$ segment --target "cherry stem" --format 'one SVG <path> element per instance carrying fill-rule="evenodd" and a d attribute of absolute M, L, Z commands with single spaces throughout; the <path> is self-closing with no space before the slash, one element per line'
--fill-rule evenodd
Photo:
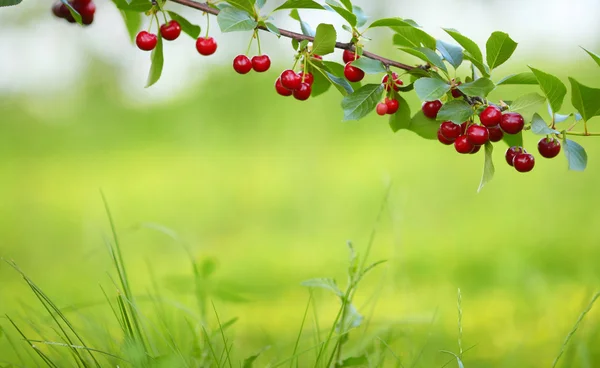
<path fill-rule="evenodd" d="M 253 34 L 250 39 L 247 49 L 246 55 L 249 55 L 251 47 L 253 42 L 254 36 L 254 34 Z"/>
<path fill-rule="evenodd" d="M 600 133 L 591 133 L 586 131 L 582 132 L 572 132 L 566 131 L 565 133 L 566 135 L 581 136 L 600 136 Z"/>
<path fill-rule="evenodd" d="M 430 65 L 413 66 L 395 61 L 364 50 L 363 48 L 362 52 L 362 56 L 371 59 L 380 61 L 387 67 L 393 67 L 409 71 L 418 68 L 426 70 L 430 69 Z M 217 9 L 213 8 L 206 3 L 202 3 L 192 0 L 171 0 L 175 3 L 199 10 L 212 15 L 218 15 L 220 11 Z M 294 39 L 298 41 L 306 40 L 310 42 L 314 42 L 314 37 L 308 36 L 287 30 L 279 29 L 280 35 L 284 37 Z M 335 47 L 339 49 L 353 51 L 351 52 L 356 52 L 356 48 L 352 42 L 336 42 Z M 260 26 L 256 28 L 267 32 L 267 27 Z M 207 38 L 208 36 L 208 23 L 207 21 Z"/>
<path fill-rule="evenodd" d="M 167 20 L 166 13 L 164 12 L 165 11 L 161 9 L 161 11 L 163 15 L 165 22 L 166 25 L 168 22 L 168 18 Z"/>
<path fill-rule="evenodd" d="M 206 33 L 205 38 L 208 38 L 209 37 L 210 21 L 210 16 L 208 16 L 209 13 L 211 14 L 213 13 L 207 12 L 206 10 L 207 16 L 207 20 Z"/>
<path fill-rule="evenodd" d="M 261 48 L 260 37 L 257 31 L 255 29 L 254 34 L 256 36 L 258 49 L 258 55 L 262 55 Z"/>

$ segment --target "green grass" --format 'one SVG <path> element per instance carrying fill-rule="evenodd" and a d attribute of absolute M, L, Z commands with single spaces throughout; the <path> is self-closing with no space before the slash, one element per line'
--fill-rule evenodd
<path fill-rule="evenodd" d="M 110 78 L 91 77 L 88 83 L 59 97 L 4 96 L 2 111 L 0 202 L 1 257 L 14 260 L 57 309 L 49 308 L 67 332 L 63 333 L 19 274 L 5 264 L 0 265 L 0 309 L 32 340 L 57 342 L 64 345 L 35 344 L 59 366 L 95 366 L 88 353 L 92 347 L 140 365 L 184 366 L 183 360 L 233 367 L 261 351 L 254 366 L 286 362 L 281 366 L 314 366 L 319 346 L 326 340 L 340 309 L 335 295 L 319 289 L 310 293 L 300 282 L 319 277 L 334 277 L 343 288 L 347 275 L 347 239 L 352 241 L 361 258 L 367 247 L 374 224 L 378 224 L 369 261 L 388 260 L 366 276 L 352 300 L 365 319 L 361 327 L 351 332 L 342 359 L 369 353 L 369 363 L 390 366 L 427 367 L 456 366 L 456 359 L 439 351 L 458 352 L 456 289 L 462 292 L 462 361 L 466 367 L 551 367 L 576 319 L 598 288 L 600 249 L 596 193 L 600 172 L 594 169 L 600 150 L 595 139 L 578 139 L 590 153 L 590 167 L 586 173 L 566 172 L 564 159 L 540 160 L 531 175 L 519 175 L 502 163 L 501 149 L 495 150 L 497 176 L 480 194 L 476 194 L 484 157 L 460 157 L 441 145 L 419 139 L 409 132 L 391 133 L 385 121 L 375 115 L 357 123 L 340 123 L 339 97 L 335 93 L 304 103 L 272 96 L 273 73 L 241 78 L 218 72 L 188 96 L 148 107 L 125 103 Z M 558 367 L 592 367 L 600 364 L 598 314 L 593 308 L 570 340 Z M 1 319 L 0 363 L 39 360 L 8 319 Z M 122 253 L 116 260 L 127 266 L 128 287 L 124 287 L 104 242 L 112 238 L 99 190 L 103 190 L 111 206 Z M 110 355 L 94 353 L 102 366 L 128 366 Z M 233 82 L 235 77 L 240 89 L 210 88 L 216 80 Z M 390 197 L 379 222 L 376 214 L 390 182 Z M 57 312 L 62 312 L 86 344 L 79 342 Z M 322 362 L 325 366 L 337 341 L 333 338 Z M 261 93 L 245 93 L 254 88 Z"/>

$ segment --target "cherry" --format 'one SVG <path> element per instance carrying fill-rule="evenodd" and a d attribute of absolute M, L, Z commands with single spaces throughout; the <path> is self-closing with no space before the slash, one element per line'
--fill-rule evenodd
<path fill-rule="evenodd" d="M 559 140 L 554 138 L 542 138 L 538 143 L 538 150 L 541 156 L 545 158 L 554 158 L 559 154 L 561 149 L 561 145 Z"/>
<path fill-rule="evenodd" d="M 150 51 L 154 49 L 156 47 L 158 40 L 156 35 L 152 33 L 150 33 L 146 31 L 141 31 L 137 34 L 136 39 L 136 45 L 137 45 L 139 49 L 146 51 Z"/>
<path fill-rule="evenodd" d="M 518 172 L 522 172 L 522 173 L 531 171 L 533 168 L 535 164 L 535 159 L 533 155 L 528 153 L 517 153 L 513 159 L 513 164 L 515 168 Z"/>
<path fill-rule="evenodd" d="M 352 51 L 348 50 L 344 50 L 343 55 L 343 62 L 346 63 L 352 62 L 359 59 L 360 57 L 360 55 Z"/>
<path fill-rule="evenodd" d="M 82 18 L 82 23 L 85 25 L 89 25 L 93 23 L 95 11 L 96 11 L 96 7 L 94 3 L 92 2 L 84 3 L 80 2 L 78 3 L 74 3 L 74 7 L 80 14 Z"/>
<path fill-rule="evenodd" d="M 388 112 L 389 106 L 385 103 L 382 102 L 377 104 L 376 109 L 377 114 L 381 116 L 386 115 Z"/>
<path fill-rule="evenodd" d="M 489 132 L 489 140 L 492 142 L 498 142 L 502 140 L 504 136 L 504 133 L 501 128 L 497 125 L 495 126 L 489 127 L 487 128 Z"/>
<path fill-rule="evenodd" d="M 473 144 L 469 142 L 466 135 L 460 135 L 454 142 L 454 146 L 457 152 L 463 154 L 468 154 L 472 152 L 475 148 Z"/>
<path fill-rule="evenodd" d="M 470 122 L 468 121 L 466 121 L 461 124 L 460 123 L 461 131 L 461 135 L 467 134 L 466 133 L 466 132 Z"/>
<path fill-rule="evenodd" d="M 453 87 L 451 91 L 451 93 L 454 98 L 458 98 L 462 97 L 462 92 L 455 87 Z M 454 85 L 457 86 L 458 86 L 462 84 L 462 82 L 459 82 Z"/>
<path fill-rule="evenodd" d="M 364 71 L 359 68 L 352 66 L 350 62 L 346 64 L 344 70 L 344 74 L 347 80 L 351 82 L 359 82 L 363 79 L 365 75 Z"/>
<path fill-rule="evenodd" d="M 510 166 L 513 166 L 513 161 L 514 157 L 518 154 L 525 153 L 527 152 L 522 148 L 524 147 L 517 146 L 513 146 L 509 148 L 508 148 L 505 154 L 505 158 L 507 162 Z"/>
<path fill-rule="evenodd" d="M 502 119 L 500 123 L 500 126 L 505 133 L 512 134 L 516 134 L 523 130 L 524 124 L 524 120 L 521 114 L 514 112 L 509 112 L 502 115 Z"/>
<path fill-rule="evenodd" d="M 322 60 L 323 60 L 323 57 L 319 55 L 315 54 L 313 54 L 312 57 L 313 59 Z"/>
<path fill-rule="evenodd" d="M 308 83 L 304 82 L 305 83 L 301 83 L 300 88 L 297 89 L 293 91 L 293 94 L 296 99 L 302 101 L 307 100 L 310 96 L 312 91 L 312 87 Z"/>
<path fill-rule="evenodd" d="M 196 42 L 196 48 L 198 52 L 202 55 L 207 56 L 211 55 L 215 53 L 217 49 L 217 44 L 214 38 L 212 37 L 203 38 L 205 37 L 199 37 Z"/>
<path fill-rule="evenodd" d="M 502 113 L 500 109 L 495 106 L 491 105 L 484 109 L 479 116 L 482 125 L 488 127 L 495 126 L 501 123 L 502 119 Z"/>
<path fill-rule="evenodd" d="M 271 61 L 268 55 L 257 55 L 259 56 L 254 56 L 251 61 L 252 63 L 252 68 L 257 72 L 263 72 L 267 71 L 270 67 L 271 65 Z"/>
<path fill-rule="evenodd" d="M 403 82 L 399 77 L 397 73 L 393 72 L 392 74 L 392 78 L 394 82 L 394 86 L 393 87 L 395 91 L 399 91 L 401 85 L 402 87 L 403 83 Z M 388 83 L 389 79 L 389 75 L 386 74 L 383 78 L 381 83 L 385 85 L 386 92 L 390 90 L 390 86 Z"/>
<path fill-rule="evenodd" d="M 280 76 L 282 86 L 290 90 L 295 90 L 300 88 L 302 83 L 301 76 L 296 73 L 292 70 L 288 69 L 288 70 L 283 71 Z"/>
<path fill-rule="evenodd" d="M 473 151 L 469 154 L 474 154 L 480 151 L 480 150 L 482 146 L 479 146 L 475 145 Z"/>
<path fill-rule="evenodd" d="M 52 7 L 52 11 L 55 16 L 59 18 L 64 18 L 63 12 L 62 10 L 63 6 L 66 10 L 66 6 L 60 2 L 55 2 Z"/>
<path fill-rule="evenodd" d="M 252 70 L 252 64 L 249 58 L 245 55 L 239 55 L 234 58 L 233 63 L 233 67 L 236 72 L 240 74 L 246 74 Z"/>
<path fill-rule="evenodd" d="M 161 24 L 160 30 L 162 37 L 166 40 L 171 41 L 177 39 L 181 33 L 181 27 L 179 23 L 175 20 L 172 20 L 167 23 L 162 25 Z"/>
<path fill-rule="evenodd" d="M 275 86 L 275 88 L 278 94 L 282 96 L 291 96 L 293 93 L 293 91 L 286 88 L 281 84 L 281 80 L 279 77 L 276 81 Z"/>
<path fill-rule="evenodd" d="M 437 137 L 440 142 L 445 145 L 452 145 L 454 142 L 454 140 L 447 139 L 442 133 L 441 127 L 437 133 Z"/>
<path fill-rule="evenodd" d="M 482 126 L 478 125 L 472 125 L 467 128 L 466 136 L 469 142 L 476 146 L 480 146 L 485 144 L 489 139 L 489 133 L 488 129 Z"/>
<path fill-rule="evenodd" d="M 312 86 L 314 82 L 314 76 L 312 73 L 308 72 L 304 73 L 306 72 L 303 71 L 299 73 L 299 75 L 302 81 L 307 83 Z"/>
<path fill-rule="evenodd" d="M 440 133 L 447 139 L 452 141 L 452 142 L 458 138 L 461 134 L 463 134 L 461 131 L 461 126 L 452 122 L 448 121 L 444 122 L 440 125 Z"/>
<path fill-rule="evenodd" d="M 429 118 L 434 119 L 436 118 L 438 113 L 442 106 L 442 102 L 439 100 L 435 100 L 437 101 L 431 101 L 425 102 L 422 106 L 422 110 L 425 116 Z"/>
<path fill-rule="evenodd" d="M 395 99 L 390 99 L 386 97 L 385 99 L 385 103 L 387 106 L 387 114 L 394 114 L 398 111 L 399 107 L 399 101 Z"/>

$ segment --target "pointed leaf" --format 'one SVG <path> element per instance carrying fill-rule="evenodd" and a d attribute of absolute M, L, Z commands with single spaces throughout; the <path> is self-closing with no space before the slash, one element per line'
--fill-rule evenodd
<path fill-rule="evenodd" d="M 352 65 L 359 68 L 368 74 L 374 74 L 385 73 L 387 70 L 381 61 L 368 58 L 362 57 L 352 62 Z"/>
<path fill-rule="evenodd" d="M 566 86 L 555 76 L 541 71 L 532 67 L 529 67 L 532 71 L 538 81 L 541 89 L 546 97 L 554 112 L 558 112 L 562 106 L 565 96 L 567 92 Z"/>
<path fill-rule="evenodd" d="M 313 46 L 312 53 L 323 56 L 334 52 L 337 34 L 333 25 L 329 24 L 319 24 L 317 28 L 315 37 L 313 42 Z"/>
<path fill-rule="evenodd" d="M 522 131 L 517 134 L 504 134 L 503 140 L 509 147 L 518 146 L 523 146 L 523 133 Z"/>
<path fill-rule="evenodd" d="M 463 51 L 461 47 L 445 42 L 441 40 L 437 40 L 436 43 L 437 48 L 440 52 L 445 60 L 449 63 L 456 69 L 462 64 L 463 60 Z"/>
<path fill-rule="evenodd" d="M 201 30 L 200 26 L 191 23 L 187 19 L 180 15 L 172 11 L 168 11 L 170 18 L 177 21 L 180 25 L 183 32 L 184 32 L 194 39 L 196 39 L 199 37 Z"/>
<path fill-rule="evenodd" d="M 150 87 L 157 82 L 160 78 L 162 73 L 164 61 L 163 50 L 163 41 L 160 32 L 158 34 L 158 41 L 156 46 L 151 55 L 151 65 L 149 73 L 147 80 L 146 88 Z"/>
<path fill-rule="evenodd" d="M 592 88 L 579 83 L 578 81 L 573 78 L 569 77 L 572 89 L 572 98 L 571 100 L 573 105 L 581 115 L 582 119 L 587 122 L 593 117 L 600 115 L 600 89 Z"/>
<path fill-rule="evenodd" d="M 353 10 L 353 6 L 351 1 L 349 0 L 340 0 L 340 1 L 344 6 L 347 9 L 351 11 Z"/>
<path fill-rule="evenodd" d="M 506 77 L 500 80 L 496 85 L 533 85 L 538 84 L 538 80 L 532 72 L 522 72 L 524 73 L 513 74 Z"/>
<path fill-rule="evenodd" d="M 248 12 L 236 8 L 230 7 L 226 7 L 220 11 L 217 17 L 217 21 L 222 32 L 228 32 L 247 31 L 254 30 L 258 24 L 251 16 Z"/>
<path fill-rule="evenodd" d="M 473 41 L 456 30 L 454 29 L 447 28 L 443 30 L 446 32 L 465 49 L 466 53 L 467 51 L 473 59 L 479 62 L 479 64 L 483 64 L 483 58 L 482 53 L 478 45 Z"/>
<path fill-rule="evenodd" d="M 356 16 L 357 22 L 356 27 L 363 27 L 366 23 L 367 22 L 369 17 L 365 14 L 362 8 L 358 6 L 353 6 L 352 9 L 352 13 Z"/>
<path fill-rule="evenodd" d="M 254 7 L 255 1 L 251 0 L 227 0 L 227 3 L 236 8 L 243 11 L 248 13 L 251 15 L 255 14 L 255 9 Z"/>
<path fill-rule="evenodd" d="M 598 65 L 599 67 L 600 65 L 600 55 L 597 54 L 582 47 L 582 49 L 588 53 Z"/>
<path fill-rule="evenodd" d="M 308 70 L 313 74 L 314 80 L 312 87 L 311 97 L 316 97 L 328 91 L 333 83 L 324 75 L 325 72 L 315 68 L 316 67 L 312 67 Z"/>
<path fill-rule="evenodd" d="M 412 118 L 409 125 L 408 129 L 414 132 L 423 138 L 431 140 L 437 140 L 437 132 L 441 124 L 434 119 L 430 119 L 426 117 L 421 109 L 419 110 Z"/>
<path fill-rule="evenodd" d="M 22 0 L 0 0 L 0 7 L 12 6 L 15 5 L 20 4 Z"/>
<path fill-rule="evenodd" d="M 486 44 L 486 53 L 487 63 L 490 69 L 494 69 L 508 60 L 512 55 L 517 47 L 517 43 L 510 38 L 508 34 L 497 31 L 491 34 Z"/>
<path fill-rule="evenodd" d="M 358 357 L 350 357 L 343 360 L 337 367 L 349 367 L 364 366 L 368 366 L 369 364 L 368 358 L 364 355 L 362 355 Z"/>
<path fill-rule="evenodd" d="M 413 47 L 425 47 L 432 50 L 436 49 L 436 39 L 421 29 L 406 21 L 404 21 L 398 18 L 396 21 L 397 25 L 390 27 L 397 33 L 394 36 L 394 43 L 402 46 Z M 378 22 L 374 22 L 371 26 L 372 27 Z"/>
<path fill-rule="evenodd" d="M 137 12 L 144 13 L 148 11 L 152 8 L 152 2 L 148 0 L 127 0 L 113 1 L 119 9 Z"/>
<path fill-rule="evenodd" d="M 332 292 L 336 295 L 340 297 L 344 297 L 344 294 L 339 288 L 334 280 L 330 278 L 313 278 L 315 279 L 310 279 L 302 282 L 301 285 L 306 287 L 315 288 L 320 288 L 328 290 Z"/>
<path fill-rule="evenodd" d="M 143 14 L 138 12 L 121 10 L 120 11 L 129 35 L 132 42 L 134 42 L 137 34 L 142 24 L 142 19 Z"/>
<path fill-rule="evenodd" d="M 550 128 L 540 115 L 536 112 L 533 116 L 532 124 L 531 127 L 531 131 L 535 134 L 540 135 L 559 134 L 559 132 Z"/>
<path fill-rule="evenodd" d="M 405 99 L 395 92 L 394 97 L 399 103 L 399 109 L 396 113 L 391 115 L 389 119 L 389 124 L 393 132 L 396 132 L 401 129 L 408 129 L 410 125 L 411 121 L 411 112 L 409 104 L 407 103 Z"/>
<path fill-rule="evenodd" d="M 437 78 L 420 78 L 414 83 L 415 91 L 420 100 L 425 101 L 434 101 L 439 99 L 446 94 L 450 90 L 451 86 L 444 81 Z"/>
<path fill-rule="evenodd" d="M 491 181 L 493 177 L 495 172 L 495 168 L 493 162 L 493 145 L 491 142 L 487 142 L 484 147 L 485 149 L 485 157 L 483 173 L 481 181 L 478 190 L 479 193 L 485 185 L 490 181 Z"/>
<path fill-rule="evenodd" d="M 568 162 L 569 170 L 578 171 L 584 171 L 587 166 L 587 154 L 585 150 L 581 145 L 574 141 L 570 140 L 565 137 L 568 135 L 563 132 L 563 150 L 567 158 Z"/>
<path fill-rule="evenodd" d="M 350 11 L 346 9 L 336 2 L 331 0 L 325 0 L 326 4 L 325 9 L 336 13 L 348 22 L 351 27 L 355 27 L 357 24 L 357 20 L 356 16 Z"/>
<path fill-rule="evenodd" d="M 538 110 L 541 104 L 543 104 L 546 100 L 546 98 L 542 96 L 537 93 L 531 93 L 522 96 L 518 98 L 510 104 L 511 111 L 522 113 L 527 112 L 534 112 Z"/>
<path fill-rule="evenodd" d="M 355 92 L 345 97 L 342 101 L 342 107 L 344 111 L 344 121 L 353 120 L 358 120 L 365 116 L 375 109 L 376 105 L 381 99 L 383 93 L 384 87 L 381 83 L 376 84 L 368 84 L 355 91 Z"/>
<path fill-rule="evenodd" d="M 473 108 L 467 102 L 463 100 L 456 99 L 448 102 L 444 104 L 438 113 L 437 118 L 438 121 L 451 121 L 457 124 L 460 124 L 468 120 L 473 114 Z"/>
<path fill-rule="evenodd" d="M 490 79 L 486 78 L 480 78 L 473 82 L 465 83 L 458 86 L 457 88 L 468 96 L 488 97 L 486 96 L 495 89 L 495 85 Z"/>
<path fill-rule="evenodd" d="M 284 9 L 317 9 L 324 10 L 324 7 L 315 1 L 311 0 L 288 0 L 283 4 L 275 9 L 274 11 L 276 11 Z"/>

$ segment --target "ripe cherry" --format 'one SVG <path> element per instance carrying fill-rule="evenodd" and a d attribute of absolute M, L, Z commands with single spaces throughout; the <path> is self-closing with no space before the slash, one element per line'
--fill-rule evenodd
<path fill-rule="evenodd" d="M 350 62 L 346 64 L 344 70 L 344 74 L 347 80 L 351 82 L 359 82 L 363 79 L 365 75 L 364 71 L 359 68 L 352 66 Z"/>
<path fill-rule="evenodd" d="M 454 98 L 458 98 L 462 97 L 462 94 L 460 90 L 459 90 L 455 87 L 453 87 L 451 91 L 451 93 Z M 459 82 L 454 85 L 457 86 L 458 86 L 462 84 L 462 82 Z"/>
<path fill-rule="evenodd" d="M 489 133 L 488 129 L 482 126 L 478 125 L 472 125 L 467 128 L 466 134 L 468 141 L 474 145 L 480 146 L 485 144 L 489 139 Z"/>
<path fill-rule="evenodd" d="M 458 138 L 461 134 L 461 126 L 450 121 L 445 121 L 447 122 L 443 122 L 440 126 L 440 131 L 443 136 L 447 139 L 452 141 L 452 142 Z"/>
<path fill-rule="evenodd" d="M 440 142 L 445 145 L 451 145 L 453 144 L 455 140 L 451 140 L 446 138 L 442 133 L 442 131 L 440 128 L 437 133 L 437 137 L 439 141 Z"/>
<path fill-rule="evenodd" d="M 290 96 L 293 94 L 293 91 L 286 88 L 281 84 L 281 80 L 279 77 L 276 81 L 275 86 L 275 88 L 278 94 L 285 97 Z"/>
<path fill-rule="evenodd" d="M 296 99 L 302 101 L 306 100 L 309 98 L 312 91 L 312 87 L 308 83 L 304 82 L 305 83 L 301 83 L 300 87 L 297 89 L 293 91 L 293 94 Z"/>
<path fill-rule="evenodd" d="M 399 77 L 397 73 L 393 72 L 392 74 L 392 78 L 394 82 L 394 86 L 393 87 L 395 91 L 399 91 L 400 88 L 403 84 L 403 82 Z M 382 80 L 382 84 L 384 84 L 386 92 L 390 90 L 390 86 L 388 83 L 389 79 L 389 75 L 386 74 L 383 78 Z"/>
<path fill-rule="evenodd" d="M 495 126 L 489 127 L 487 128 L 489 132 L 489 140 L 492 142 L 498 142 L 502 140 L 504 136 L 504 133 L 501 128 L 497 125 Z"/>
<path fill-rule="evenodd" d="M 469 142 L 466 135 L 461 135 L 454 141 L 454 145 L 457 152 L 463 154 L 468 154 L 472 152 L 475 148 L 473 144 Z"/>
<path fill-rule="evenodd" d="M 271 61 L 268 55 L 257 55 L 259 56 L 254 56 L 251 61 L 252 63 L 252 68 L 257 72 L 263 72 L 267 71 L 270 67 L 271 65 Z"/>
<path fill-rule="evenodd" d="M 348 50 L 344 50 L 343 55 L 343 61 L 345 64 L 359 59 L 360 57 L 360 55 L 352 51 Z"/>
<path fill-rule="evenodd" d="M 538 150 L 541 156 L 545 158 L 554 158 L 559 154 L 561 149 L 561 145 L 559 140 L 555 138 L 542 138 L 538 143 Z"/>
<path fill-rule="evenodd" d="M 212 37 L 199 37 L 196 42 L 196 48 L 198 52 L 202 55 L 207 56 L 211 55 L 215 53 L 217 49 L 217 44 L 214 38 Z"/>
<path fill-rule="evenodd" d="M 302 81 L 307 83 L 312 86 L 314 82 L 314 76 L 312 73 L 308 72 L 305 73 L 303 70 L 302 72 L 298 73 Z"/>
<path fill-rule="evenodd" d="M 236 72 L 240 74 L 245 74 L 249 73 L 252 69 L 252 64 L 249 58 L 245 55 L 239 55 L 234 58 L 233 63 L 233 67 Z"/>
<path fill-rule="evenodd" d="M 302 83 L 301 76 L 297 74 L 297 73 L 290 69 L 283 71 L 280 76 L 282 86 L 290 90 L 295 90 L 300 88 Z"/>
<path fill-rule="evenodd" d="M 517 146 L 513 146 L 509 148 L 508 148 L 505 154 L 505 158 L 507 162 L 510 166 L 513 166 L 513 161 L 514 157 L 518 154 L 525 153 L 527 152 L 522 148 L 524 147 Z"/>
<path fill-rule="evenodd" d="M 495 106 L 491 105 L 487 107 L 487 108 L 483 110 L 479 116 L 481 122 L 483 126 L 490 127 L 495 126 L 501 123 L 502 119 L 502 114 L 499 108 Z"/>
<path fill-rule="evenodd" d="M 89 25 L 93 23 L 95 11 L 96 11 L 96 7 L 94 3 L 90 2 L 86 4 L 79 7 L 76 7 L 76 9 L 80 14 L 82 18 L 82 23 L 85 25 Z"/>
<path fill-rule="evenodd" d="M 522 172 L 522 173 L 531 171 L 534 167 L 535 163 L 535 159 L 533 155 L 528 153 L 518 153 L 520 154 L 516 154 L 513 160 L 513 164 L 515 168 L 518 172 Z"/>
<path fill-rule="evenodd" d="M 434 100 L 436 101 L 431 101 L 425 102 L 422 106 L 422 110 L 425 116 L 429 118 L 433 119 L 437 118 L 437 115 L 442 106 L 442 102 L 439 100 Z"/>
<path fill-rule="evenodd" d="M 66 9 L 66 6 L 60 2 L 55 2 L 52 7 L 52 11 L 55 16 L 59 18 L 64 18 L 62 8 Z"/>
<path fill-rule="evenodd" d="M 386 115 L 388 112 L 388 105 L 385 103 L 382 102 L 377 104 L 376 109 L 377 114 L 381 116 Z"/>
<path fill-rule="evenodd" d="M 472 150 L 470 154 L 474 154 L 480 151 L 480 150 L 482 146 L 475 145 L 473 151 Z"/>
<path fill-rule="evenodd" d="M 394 114 L 398 111 L 399 107 L 399 101 L 395 99 L 390 99 L 386 97 L 385 99 L 385 103 L 387 106 L 387 114 Z"/>
<path fill-rule="evenodd" d="M 136 39 L 136 45 L 137 45 L 139 49 L 146 51 L 150 51 L 154 49 L 156 47 L 158 40 L 157 36 L 155 34 L 147 32 L 148 31 L 141 31 L 137 34 Z"/>
<path fill-rule="evenodd" d="M 524 120 L 521 114 L 514 112 L 509 112 L 502 115 L 502 119 L 500 123 L 500 126 L 505 133 L 512 134 L 516 134 L 523 130 L 524 124 Z"/>
<path fill-rule="evenodd" d="M 160 30 L 162 37 L 166 40 L 171 41 L 177 39 L 181 33 L 181 27 L 179 23 L 175 20 L 172 20 L 167 23 L 162 25 L 161 24 Z"/>

